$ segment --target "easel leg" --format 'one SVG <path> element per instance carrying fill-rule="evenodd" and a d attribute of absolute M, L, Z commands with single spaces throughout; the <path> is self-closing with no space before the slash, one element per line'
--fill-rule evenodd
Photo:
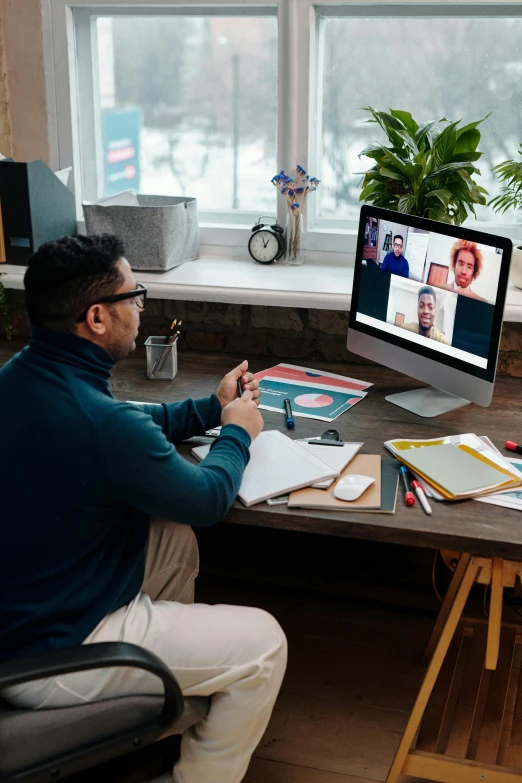
<path fill-rule="evenodd" d="M 396 783 L 401 772 L 426 708 L 429 699 L 457 626 L 462 614 L 473 583 L 478 573 L 480 567 L 472 557 L 468 562 L 466 569 L 436 646 L 432 659 L 426 673 L 407 726 L 391 768 L 386 779 L 386 783 Z"/>
<path fill-rule="evenodd" d="M 443 627 L 446 622 L 456 594 L 461 584 L 465 573 L 471 559 L 471 555 L 467 553 L 462 553 L 460 557 L 449 587 L 443 602 L 429 640 L 423 655 L 423 661 L 427 661 L 431 660 L 433 653 L 441 635 Z"/>
<path fill-rule="evenodd" d="M 489 670 L 496 670 L 499 651 L 502 605 L 503 594 L 502 579 L 503 562 L 501 558 L 494 558 L 492 562 L 491 589 L 491 593 L 487 640 L 485 668 Z"/>

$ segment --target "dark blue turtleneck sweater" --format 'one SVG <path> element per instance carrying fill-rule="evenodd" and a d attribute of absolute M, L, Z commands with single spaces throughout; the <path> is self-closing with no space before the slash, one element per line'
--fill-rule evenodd
<path fill-rule="evenodd" d="M 81 643 L 105 615 L 134 599 L 142 584 L 150 514 L 194 526 L 215 524 L 226 512 L 236 496 L 249 456 L 250 437 L 243 428 L 227 424 L 204 461 L 195 466 L 178 455 L 173 444 L 219 424 L 221 408 L 217 397 L 160 405 L 137 405 L 116 401 L 109 390 L 109 378 L 114 363 L 108 354 L 94 343 L 74 335 L 33 328 L 31 343 L 0 370 L 0 408 L 3 417 L 0 432 L 0 474 L 2 482 L 0 521 L 0 659 L 8 658 Z"/>

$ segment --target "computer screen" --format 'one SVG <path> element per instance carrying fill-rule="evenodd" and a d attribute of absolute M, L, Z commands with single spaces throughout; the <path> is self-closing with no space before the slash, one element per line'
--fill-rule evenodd
<path fill-rule="evenodd" d="M 460 227 L 366 206 L 361 210 L 350 318 L 350 328 L 473 376 L 490 382 L 494 380 L 511 252 L 511 240 Z M 413 362 L 411 376 L 431 381 L 415 371 Z M 393 361 L 384 363 L 394 367 Z"/>

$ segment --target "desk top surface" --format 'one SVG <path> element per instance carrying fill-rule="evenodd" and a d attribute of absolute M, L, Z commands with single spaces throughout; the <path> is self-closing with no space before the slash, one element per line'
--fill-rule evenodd
<path fill-rule="evenodd" d="M 431 502 L 433 512 L 431 516 L 425 514 L 418 503 L 411 509 L 406 507 L 399 487 L 396 514 L 381 514 L 291 509 L 284 506 L 269 507 L 265 502 L 247 509 L 237 501 L 225 518 L 227 522 L 435 548 L 442 548 L 522 560 L 522 512 L 469 500 L 455 503 Z M 522 380 L 504 376 L 497 378 L 492 405 L 488 408 L 471 405 L 433 419 L 423 419 L 384 400 L 385 395 L 421 386 L 418 382 L 385 368 L 372 365 L 331 364 L 294 360 L 294 364 L 304 364 L 357 378 L 374 383 L 366 398 L 332 423 L 297 418 L 292 437 L 316 436 L 333 426 L 345 441 L 365 441 L 361 452 L 390 456 L 382 442 L 397 437 L 432 437 L 469 432 L 489 436 L 501 451 L 505 440 L 522 441 Z M 206 396 L 216 389 L 221 377 L 243 358 L 225 354 L 180 353 L 178 357 L 178 376 L 171 382 L 148 380 L 145 375 L 145 350 L 139 347 L 133 356 L 117 365 L 113 374 L 112 389 L 116 399 L 130 399 L 148 402 L 167 402 Z M 279 429 L 288 434 L 281 414 L 264 411 L 265 429 Z M 278 358 L 254 357 L 249 363 L 253 372 L 278 364 Z M 0 346 L 0 365 L 19 349 L 21 345 L 2 342 Z M 182 445 L 180 451 L 189 455 L 190 445 Z"/>

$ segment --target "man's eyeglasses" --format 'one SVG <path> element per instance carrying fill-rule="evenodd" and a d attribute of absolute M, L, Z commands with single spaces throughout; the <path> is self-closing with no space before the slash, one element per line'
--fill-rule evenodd
<path fill-rule="evenodd" d="M 88 310 L 95 304 L 112 303 L 116 303 L 127 299 L 134 298 L 137 306 L 139 310 L 143 310 L 146 302 L 147 290 L 142 284 L 137 283 L 137 288 L 133 290 L 100 298 L 95 302 L 91 303 L 77 319 L 77 322 L 85 321 Z"/>
<path fill-rule="evenodd" d="M 393 243 L 393 246 L 397 248 L 402 249 L 403 245 L 400 243 Z"/>

